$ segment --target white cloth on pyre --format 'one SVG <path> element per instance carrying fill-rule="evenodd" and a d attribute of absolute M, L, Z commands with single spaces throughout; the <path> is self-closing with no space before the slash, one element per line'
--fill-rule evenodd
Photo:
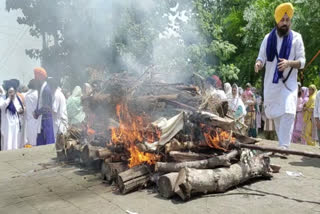
<path fill-rule="evenodd" d="M 159 146 L 163 146 L 167 143 L 179 132 L 183 129 L 184 125 L 184 118 L 185 114 L 184 112 L 180 112 L 179 114 L 173 117 L 168 120 L 167 119 L 162 117 L 152 123 L 152 125 L 158 127 L 161 131 L 161 135 L 159 141 L 152 143 L 144 143 L 144 144 L 150 152 L 151 151 L 155 151 Z"/>

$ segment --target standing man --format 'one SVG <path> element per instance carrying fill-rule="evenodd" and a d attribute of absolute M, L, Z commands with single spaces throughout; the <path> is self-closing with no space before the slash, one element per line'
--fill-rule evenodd
<path fill-rule="evenodd" d="M 24 112 L 24 107 L 21 98 L 17 94 L 17 89 L 19 85 L 19 81 L 14 80 L 4 81 L 4 88 L 7 92 L 6 98 L 0 97 L 1 121 L 1 136 L 2 134 L 1 141 L 2 139 L 1 146 L 1 150 L 10 150 L 17 149 L 21 147 L 21 139 L 22 132 L 21 117 Z M 0 93 L 3 93 L 2 89 Z"/>
<path fill-rule="evenodd" d="M 40 121 L 34 118 L 32 113 L 36 110 L 38 101 L 38 92 L 36 89 L 36 79 L 31 79 L 28 85 L 29 91 L 26 93 L 25 98 L 26 111 L 25 116 L 25 124 L 26 136 L 27 144 L 28 144 L 32 146 L 36 146 L 37 144 L 38 126 L 39 128 Z"/>
<path fill-rule="evenodd" d="M 66 103 L 66 99 L 60 87 L 58 86 L 60 85 L 58 80 L 54 78 L 50 77 L 48 79 L 48 83 L 52 91 L 53 101 L 53 105 L 52 107 L 53 113 L 54 130 L 55 140 L 59 134 L 64 134 L 67 132 L 68 124 L 68 120 Z"/>
<path fill-rule="evenodd" d="M 264 83 L 264 105 L 267 118 L 274 120 L 275 127 L 279 142 L 279 147 L 286 149 L 289 147 L 291 140 L 296 110 L 298 85 L 297 78 L 298 69 L 302 69 L 305 64 L 305 54 L 303 41 L 301 35 L 291 29 L 291 20 L 294 13 L 294 9 L 292 3 L 283 3 L 276 8 L 274 16 L 275 16 L 276 26 L 270 33 L 266 35 L 261 45 L 258 57 L 255 64 L 255 72 L 259 72 L 266 63 L 266 69 Z"/>
<path fill-rule="evenodd" d="M 34 69 L 34 76 L 37 84 L 37 88 L 39 93 L 36 110 L 34 112 L 34 118 L 39 120 L 41 121 L 39 124 L 37 131 L 38 131 L 37 142 L 37 146 L 42 145 L 52 144 L 55 142 L 54 135 L 53 123 L 52 110 L 52 95 L 51 90 L 46 81 L 47 77 L 47 74 L 44 68 L 39 67 Z"/>

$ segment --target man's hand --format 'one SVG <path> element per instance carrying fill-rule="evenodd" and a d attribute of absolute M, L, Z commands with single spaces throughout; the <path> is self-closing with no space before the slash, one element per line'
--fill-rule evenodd
<path fill-rule="evenodd" d="M 39 115 L 37 114 L 35 113 L 37 112 L 33 112 L 33 115 L 34 119 L 38 119 Z"/>
<path fill-rule="evenodd" d="M 263 66 L 261 61 L 259 60 L 257 60 L 254 67 L 256 73 L 258 73 L 258 71 L 262 69 Z"/>
<path fill-rule="evenodd" d="M 22 115 L 23 113 L 24 115 L 24 110 L 22 109 L 21 108 L 18 112 L 18 114 Z"/>
<path fill-rule="evenodd" d="M 290 67 L 290 63 L 289 60 L 287 60 L 282 58 L 278 59 L 281 61 L 278 63 L 278 69 L 279 71 L 283 71 L 287 68 Z"/>

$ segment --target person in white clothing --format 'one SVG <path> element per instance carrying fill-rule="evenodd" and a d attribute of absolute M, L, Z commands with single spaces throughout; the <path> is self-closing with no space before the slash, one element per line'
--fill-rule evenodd
<path fill-rule="evenodd" d="M 53 116 L 54 134 L 56 139 L 59 134 L 64 134 L 67 132 L 68 124 L 68 120 L 66 103 L 66 99 L 60 87 L 59 86 L 59 81 L 53 78 L 49 77 L 48 79 L 48 83 L 52 91 L 53 102 L 52 106 Z"/>
<path fill-rule="evenodd" d="M 21 124 L 20 117 L 24 112 L 24 107 L 22 103 L 21 98 L 15 93 L 19 85 L 19 81 L 15 81 L 9 80 L 10 81 L 5 81 L 4 88 L 7 92 L 6 98 L 0 97 L 1 121 L 1 150 L 9 150 L 18 149 L 21 145 Z M 3 92 L 1 90 L 1 95 Z"/>
<path fill-rule="evenodd" d="M 316 96 L 316 98 L 314 110 L 313 115 L 315 119 L 317 128 L 318 140 L 320 146 L 320 89 Z"/>
<path fill-rule="evenodd" d="M 38 132 L 37 128 L 40 124 L 40 120 L 38 120 L 33 117 L 33 112 L 37 109 L 38 92 L 36 89 L 36 83 L 34 79 L 33 79 L 29 81 L 28 87 L 29 89 L 25 96 L 25 102 L 26 108 L 25 117 L 25 126 L 26 140 L 28 145 L 35 146 L 37 145 L 37 136 Z"/>
<path fill-rule="evenodd" d="M 296 110 L 298 85 L 297 78 L 298 69 L 304 68 L 305 62 L 305 53 L 303 41 L 301 35 L 291 29 L 291 20 L 293 16 L 294 10 L 291 3 L 283 3 L 278 6 L 275 11 L 275 16 L 276 26 L 270 33 L 266 35 L 261 45 L 258 57 L 255 64 L 255 73 L 262 69 L 265 64 L 266 68 L 264 83 L 264 107 L 267 118 L 274 120 L 275 127 L 279 142 L 279 146 L 285 149 L 289 147 L 291 140 L 295 116 Z"/>
<path fill-rule="evenodd" d="M 224 90 L 226 95 L 228 99 L 232 99 L 232 97 L 233 97 L 231 84 L 227 82 L 228 83 L 224 83 Z"/>

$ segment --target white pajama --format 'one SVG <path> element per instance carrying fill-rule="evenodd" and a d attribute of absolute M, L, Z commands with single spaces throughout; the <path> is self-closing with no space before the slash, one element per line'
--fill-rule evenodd
<path fill-rule="evenodd" d="M 281 147 L 287 149 L 289 148 L 291 141 L 293 130 L 294 126 L 295 114 L 290 114 L 286 113 L 279 117 L 273 119 L 274 121 L 275 129 L 278 137 L 279 143 L 279 147 Z"/>

